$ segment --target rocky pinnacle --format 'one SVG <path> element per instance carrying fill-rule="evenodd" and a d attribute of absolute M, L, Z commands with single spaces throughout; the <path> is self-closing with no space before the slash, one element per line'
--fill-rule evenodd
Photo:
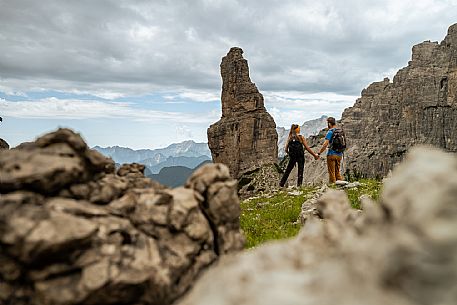
<path fill-rule="evenodd" d="M 241 48 L 233 47 L 223 59 L 221 64 L 222 88 L 221 100 L 222 104 L 222 118 L 207 129 L 208 141 L 214 162 L 226 164 L 229 168 L 232 177 L 238 178 L 242 173 L 256 168 L 263 164 L 277 162 L 277 143 L 278 139 L 275 122 L 269 113 L 265 110 L 263 97 L 254 83 L 250 80 L 247 60 L 242 57 L 243 52 Z"/>

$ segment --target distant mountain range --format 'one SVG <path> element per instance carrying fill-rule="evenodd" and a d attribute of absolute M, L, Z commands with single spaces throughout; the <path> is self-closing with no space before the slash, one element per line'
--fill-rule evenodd
<path fill-rule="evenodd" d="M 119 146 L 105 147 L 96 146 L 92 147 L 104 155 L 112 158 L 118 164 L 137 162 L 146 165 L 147 168 L 145 173 L 152 174 L 158 174 L 162 168 L 173 166 L 183 166 L 192 169 L 203 162 L 211 159 L 211 154 L 207 143 L 197 143 L 191 140 L 178 143 L 172 144 L 165 148 L 153 149 L 155 150 L 148 149 L 132 150 L 134 149 Z"/>
<path fill-rule="evenodd" d="M 211 158 L 205 155 L 202 155 L 198 157 L 188 157 L 184 156 L 174 157 L 171 156 L 159 163 L 154 163 L 154 160 L 147 159 L 140 162 L 148 167 L 152 174 L 159 173 L 162 169 L 166 167 L 179 166 L 183 166 L 188 168 L 193 169 L 203 162 L 211 160 Z"/>
<path fill-rule="evenodd" d="M 203 165 L 212 161 L 206 160 L 198 165 L 194 168 L 190 168 L 183 166 L 178 166 L 166 167 L 162 168 L 158 174 L 145 175 L 148 177 L 164 185 L 171 187 L 176 187 L 184 185 L 187 180 L 192 173 L 198 168 Z"/>
<path fill-rule="evenodd" d="M 305 138 L 319 133 L 319 131 L 327 127 L 327 116 L 321 116 L 320 118 L 307 121 L 302 124 L 300 128 L 300 132 Z M 285 154 L 284 149 L 290 130 L 283 127 L 277 127 L 278 139 L 278 156 L 282 158 Z"/>
<path fill-rule="evenodd" d="M 197 143 L 191 140 L 190 140 L 179 143 L 172 144 L 164 148 L 154 149 L 146 149 L 134 150 L 130 148 L 122 147 L 118 146 L 106 147 L 95 146 L 94 148 L 103 154 L 112 158 L 117 163 L 126 163 L 139 162 L 148 159 L 155 159 L 158 164 L 168 157 L 172 156 L 173 157 L 183 156 L 188 157 L 198 157 L 204 155 L 211 157 L 211 154 L 207 143 Z"/>

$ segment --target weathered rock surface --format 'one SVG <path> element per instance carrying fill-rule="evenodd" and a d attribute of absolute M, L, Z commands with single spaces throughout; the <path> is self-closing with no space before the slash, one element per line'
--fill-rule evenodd
<path fill-rule="evenodd" d="M 349 150 L 347 151 L 348 169 L 353 174 L 371 177 L 383 177 L 402 159 L 409 148 L 417 144 L 431 144 L 449 151 L 457 152 L 457 23 L 449 28 L 447 36 L 441 43 L 427 41 L 412 47 L 412 59 L 405 68 L 398 71 L 391 83 L 387 78 L 380 82 L 375 82 L 362 91 L 362 96 L 356 102 L 354 106 L 345 110 L 342 116 L 342 121 L 349 143 Z"/>
<path fill-rule="evenodd" d="M 0 150 L 3 149 L 9 149 L 9 145 L 5 140 L 0 138 Z"/>
<path fill-rule="evenodd" d="M 366 198 L 363 203 L 364 214 L 355 213 L 343 191 L 331 190 L 318 200 L 318 212 L 325 220 L 309 217 L 297 238 L 289 241 L 275 242 L 235 256 L 224 257 L 217 266 L 206 273 L 189 294 L 182 299 L 179 305 L 218 305 L 227 304 L 272 305 L 319 304 L 376 305 L 393 304 L 400 305 L 457 304 L 457 183 L 457 157 L 434 149 L 415 149 L 406 158 L 405 163 L 395 169 L 391 178 L 385 183 L 380 202 L 375 203 Z"/>
<path fill-rule="evenodd" d="M 279 182 L 282 175 L 279 166 L 276 164 L 266 164 L 250 172 L 246 172 L 239 178 L 238 183 L 238 194 L 241 199 L 249 198 L 255 196 L 257 196 L 263 193 L 269 193 L 273 192 L 279 188 Z"/>
<path fill-rule="evenodd" d="M 66 304 L 170 304 L 192 286 L 201 271 L 214 262 L 221 255 L 241 250 L 245 241 L 239 229 L 240 210 L 235 180 L 231 180 L 227 166 L 210 164 L 199 168 L 188 181 L 186 187 L 168 189 L 143 176 L 144 164 L 124 164 L 115 173 L 113 161 L 88 148 L 80 136 L 67 129 L 61 129 L 36 140 L 0 154 L 0 272 L 0 304 Z"/>
<path fill-rule="evenodd" d="M 255 84 L 250 81 L 248 63 L 242 56 L 243 50 L 234 46 L 222 60 L 221 66 L 222 86 L 222 118 L 208 128 L 208 144 L 212 154 L 213 162 L 228 165 L 232 177 L 239 178 L 244 172 L 252 170 L 262 165 L 277 162 L 277 154 L 278 150 L 277 143 L 278 139 L 275 122 L 269 113 L 265 110 L 263 96 L 258 90 Z"/>

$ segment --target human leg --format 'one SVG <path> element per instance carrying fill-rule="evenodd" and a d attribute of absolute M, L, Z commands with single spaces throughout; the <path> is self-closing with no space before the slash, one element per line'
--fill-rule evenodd
<path fill-rule="evenodd" d="M 282 188 L 285 184 L 287 180 L 290 173 L 295 165 L 296 161 L 297 160 L 290 158 L 292 159 L 289 159 L 287 167 L 284 173 L 280 182 L 280 185 Z"/>
<path fill-rule="evenodd" d="M 335 156 L 329 155 L 331 156 L 327 156 L 327 166 L 329 177 L 329 182 L 331 183 L 335 183 L 336 179 L 335 168 L 335 160 L 333 157 Z"/>
<path fill-rule="evenodd" d="M 297 160 L 298 168 L 297 186 L 301 186 L 303 182 L 304 163 L 304 157 Z"/>
<path fill-rule="evenodd" d="M 340 172 L 341 163 L 342 157 L 339 156 L 335 156 L 335 176 L 336 180 L 343 180 L 343 179 Z"/>

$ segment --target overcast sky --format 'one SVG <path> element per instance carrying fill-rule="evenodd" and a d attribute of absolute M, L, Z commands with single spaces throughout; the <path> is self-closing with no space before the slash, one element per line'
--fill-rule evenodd
<path fill-rule="evenodd" d="M 342 0 L 260 0 L 256 1 L 210 0 L 167 1 L 163 0 L 0 0 L 0 114 L 3 118 L 0 128 L 0 136 L 13 146 L 61 126 L 70 127 L 80 132 L 91 146 L 97 145 L 106 146 L 117 145 L 135 148 L 155 148 L 188 139 L 206 143 L 206 127 L 220 118 L 220 60 L 232 46 L 242 47 L 249 64 L 252 79 L 264 95 L 266 106 L 280 127 L 327 115 L 341 116 L 343 109 L 353 104 L 363 88 L 372 82 L 391 77 L 410 60 L 412 46 L 425 40 L 442 41 L 450 24 L 457 23 L 457 0 L 390 0 L 386 1 Z"/>

